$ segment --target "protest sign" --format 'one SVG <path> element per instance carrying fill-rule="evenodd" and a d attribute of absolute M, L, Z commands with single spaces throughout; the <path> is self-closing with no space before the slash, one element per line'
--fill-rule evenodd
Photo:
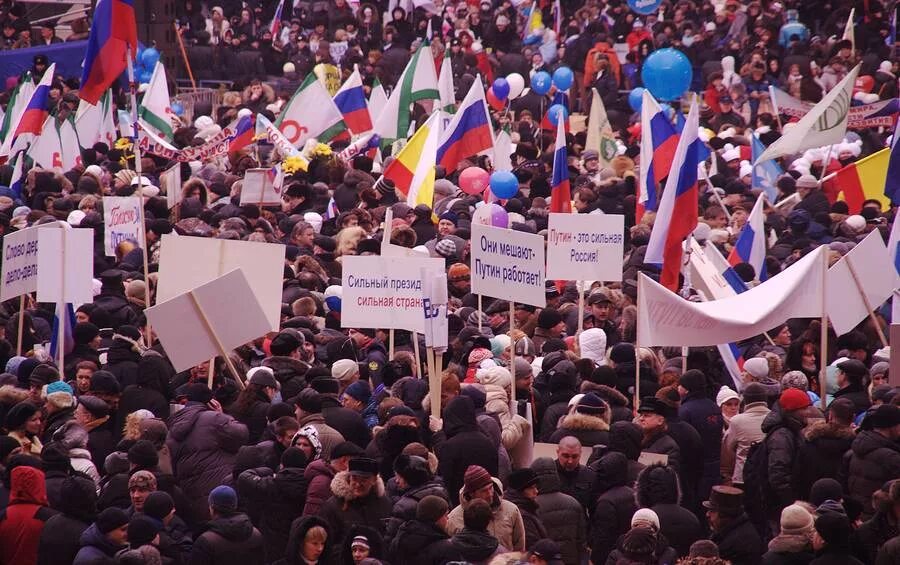
<path fill-rule="evenodd" d="M 590 214 L 571 214 L 553 213 L 549 215 L 547 255 L 547 278 L 554 279 L 581 280 L 621 281 L 624 246 L 624 215 Z"/>
<path fill-rule="evenodd" d="M 2 239 L 3 243 L 2 284 L 0 288 L 0 302 L 37 290 L 38 265 L 38 232 L 42 225 L 5 234 Z M 56 227 L 56 224 L 49 224 L 48 227 Z"/>
<path fill-rule="evenodd" d="M 266 334 L 270 329 L 270 322 L 242 269 L 235 269 L 220 277 L 159 303 L 144 311 L 163 345 L 176 371 L 183 371 L 219 355 L 226 357 L 228 351 Z"/>
<path fill-rule="evenodd" d="M 447 305 L 448 301 L 447 278 L 445 273 L 432 271 L 424 267 L 421 271 L 424 323 L 425 346 L 437 349 L 444 350 L 448 347 L 448 336 Z"/>
<path fill-rule="evenodd" d="M 180 202 L 182 198 L 181 164 L 177 163 L 159 176 L 160 183 L 160 187 L 166 195 L 168 208 L 172 208 Z"/>
<path fill-rule="evenodd" d="M 270 169 L 265 168 L 247 169 L 242 183 L 240 205 L 248 204 L 261 206 L 268 205 L 277 205 L 281 203 L 281 197 L 280 190 L 276 189 L 274 182 L 274 176 L 270 174 Z"/>
<path fill-rule="evenodd" d="M 242 269 L 270 322 L 270 330 L 275 331 L 279 330 L 285 246 L 268 243 L 185 237 L 172 234 L 162 236 L 160 253 L 159 282 L 157 292 L 157 302 L 165 301 L 215 279 L 234 269 Z M 220 298 L 235 304 L 230 297 L 224 296 Z"/>
<path fill-rule="evenodd" d="M 37 279 L 37 300 L 41 302 L 67 302 L 79 304 L 93 301 L 93 285 L 92 281 L 94 229 L 67 229 L 38 229 L 38 238 L 37 262 L 40 266 Z"/>
<path fill-rule="evenodd" d="M 759 335 L 791 318 L 821 317 L 824 304 L 826 247 L 819 247 L 778 275 L 746 292 L 730 297 L 703 303 L 690 302 L 670 291 L 643 274 L 638 275 L 638 296 L 637 341 L 643 346 L 677 346 L 700 347 L 738 341 Z"/>
<path fill-rule="evenodd" d="M 473 294 L 480 294 L 519 303 L 542 307 L 546 305 L 544 267 L 544 238 L 538 235 L 481 225 L 473 223 L 472 227 L 471 250 L 472 262 L 471 285 Z"/>
<path fill-rule="evenodd" d="M 878 230 L 874 231 L 829 269 L 827 277 L 827 309 L 830 320 L 837 335 L 847 333 L 891 296 L 892 292 L 900 286 L 900 277 L 895 269 L 884 267 L 892 264 L 888 257 L 887 249 Z"/>
<path fill-rule="evenodd" d="M 114 257 L 116 246 L 121 242 L 129 240 L 135 242 L 138 246 L 143 247 L 143 239 L 141 219 L 141 210 L 142 202 L 140 197 L 103 197 L 104 223 L 104 246 L 106 256 Z"/>
<path fill-rule="evenodd" d="M 424 332 L 422 269 L 437 275 L 444 272 L 444 260 L 440 259 L 411 257 L 401 258 L 373 256 L 344 256 L 342 268 L 342 298 L 341 323 L 343 328 L 373 328 L 396 329 Z"/>

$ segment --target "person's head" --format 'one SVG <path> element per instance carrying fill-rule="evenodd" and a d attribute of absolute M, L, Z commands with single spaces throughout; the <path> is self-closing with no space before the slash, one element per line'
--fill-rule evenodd
<path fill-rule="evenodd" d="M 900 440 L 900 406 L 892 404 L 882 404 L 870 410 L 866 415 L 861 425 L 862 429 L 870 429 L 893 441 Z"/>
<path fill-rule="evenodd" d="M 91 378 L 95 371 L 98 369 L 96 364 L 91 361 L 81 361 L 76 365 L 75 380 L 76 391 L 79 395 L 86 393 L 90 390 Z"/>
<path fill-rule="evenodd" d="M 208 502 L 210 513 L 213 517 L 226 516 L 230 516 L 236 512 L 238 508 L 238 499 L 237 494 L 232 487 L 225 485 L 219 485 L 212 490 L 208 497 Z"/>
<path fill-rule="evenodd" d="M 804 506 L 797 504 L 793 504 L 783 508 L 780 519 L 780 531 L 781 535 L 793 535 L 807 537 L 811 541 L 814 528 L 814 519 L 812 515 Z"/>
<path fill-rule="evenodd" d="M 599 289 L 592 292 L 588 298 L 588 304 L 590 308 L 590 311 L 594 318 L 595 322 L 601 324 L 606 322 L 610 317 L 611 305 L 611 300 L 607 292 L 602 289 Z"/>
<path fill-rule="evenodd" d="M 470 465 L 466 470 L 464 476 L 464 485 L 463 494 L 469 500 L 474 500 L 479 499 L 484 501 L 489 504 L 493 502 L 495 494 L 494 489 L 494 484 L 490 473 L 482 467 L 477 465 Z"/>
<path fill-rule="evenodd" d="M 81 396 L 75 412 L 75 418 L 77 422 L 83 426 L 87 426 L 96 420 L 108 417 L 110 409 L 109 404 L 97 396 Z"/>
<path fill-rule="evenodd" d="M 364 451 L 355 444 L 348 441 L 344 441 L 333 448 L 329 465 L 337 472 L 349 470 L 350 461 L 355 458 L 360 457 L 364 455 Z"/>
<path fill-rule="evenodd" d="M 710 528 L 715 532 L 720 530 L 743 513 L 743 500 L 744 492 L 740 489 L 728 486 L 714 486 L 710 494 L 710 499 L 703 502 Z"/>
<path fill-rule="evenodd" d="M 315 235 L 316 235 L 314 227 L 306 221 L 300 221 L 295 224 L 291 234 L 291 239 L 294 244 L 302 248 L 312 249 L 313 247 Z"/>
<path fill-rule="evenodd" d="M 789 414 L 794 417 L 805 420 L 803 417 L 805 409 L 811 405 L 811 401 L 809 397 L 805 392 L 798 389 L 791 388 L 783 391 L 779 399 L 779 404 L 783 412 Z"/>
<path fill-rule="evenodd" d="M 351 542 L 351 554 L 355 565 L 359 565 L 362 561 L 370 556 L 370 543 L 367 536 L 363 535 L 356 535 Z"/>
<path fill-rule="evenodd" d="M 837 364 L 837 383 L 840 388 L 852 385 L 860 385 L 865 377 L 868 376 L 868 371 L 864 363 L 856 359 L 848 359 Z"/>
<path fill-rule="evenodd" d="M 298 206 L 308 200 L 311 194 L 311 189 L 308 184 L 300 182 L 295 182 L 283 190 L 281 207 L 282 211 L 289 214 Z"/>
<path fill-rule="evenodd" d="M 316 525 L 308 529 L 304 537 L 301 552 L 301 556 L 307 563 L 314 563 L 318 561 L 324 550 L 328 535 L 326 530 L 321 526 Z"/>
<path fill-rule="evenodd" d="M 350 460 L 348 469 L 349 473 L 349 483 L 351 496 L 354 498 L 361 498 L 369 495 L 375 486 L 378 478 L 378 464 L 375 460 L 365 457 L 357 457 Z"/>
<path fill-rule="evenodd" d="M 566 436 L 559 441 L 557 448 L 557 461 L 560 467 L 567 471 L 575 471 L 580 465 L 580 460 L 582 452 L 582 444 L 575 436 Z"/>
<path fill-rule="evenodd" d="M 493 517 L 493 515 L 490 503 L 480 499 L 475 499 L 470 501 L 468 505 L 464 508 L 463 517 L 464 527 L 471 530 L 479 532 L 486 532 L 489 525 Z"/>
<path fill-rule="evenodd" d="M 539 480 L 535 471 L 527 467 L 512 471 L 508 478 L 508 487 L 522 493 L 528 499 L 535 500 L 539 494 L 538 485 Z"/>
<path fill-rule="evenodd" d="M 294 436 L 299 429 L 299 425 L 295 417 L 289 416 L 281 416 L 272 423 L 272 429 L 275 436 L 275 440 L 285 448 L 290 447 Z"/>
<path fill-rule="evenodd" d="M 131 548 L 134 549 L 144 545 L 151 545 L 155 546 L 159 544 L 159 535 L 161 528 L 161 523 L 152 518 L 141 513 L 135 513 L 130 520 L 128 526 L 128 541 Z"/>
<path fill-rule="evenodd" d="M 641 401 L 638 411 L 637 423 L 641 428 L 645 436 L 650 435 L 666 428 L 666 419 L 667 407 L 661 400 L 654 397 L 645 397 Z"/>
<path fill-rule="evenodd" d="M 157 490 L 157 478 L 149 471 L 141 470 L 136 472 L 129 478 L 128 487 L 130 500 L 135 512 L 143 512 L 144 504 L 149 494 Z"/>
<path fill-rule="evenodd" d="M 813 549 L 819 551 L 826 547 L 833 547 L 839 549 L 849 549 L 850 538 L 852 531 L 850 521 L 842 505 L 832 500 L 828 500 L 819 506 L 816 510 L 817 515 L 814 525 L 815 530 L 812 541 Z"/>
<path fill-rule="evenodd" d="M 12 407 L 6 415 L 5 424 L 6 429 L 12 432 L 23 433 L 31 437 L 41 432 L 41 413 L 38 407 L 34 404 L 28 401 L 22 401 Z"/>
<path fill-rule="evenodd" d="M 728 421 L 740 412 L 740 406 L 741 398 L 736 392 L 729 387 L 723 386 L 717 394 L 716 401 L 720 408 L 724 419 Z"/>
<path fill-rule="evenodd" d="M 97 530 L 109 541 L 111 545 L 117 548 L 127 545 L 128 541 L 128 532 L 129 520 L 128 516 L 122 509 L 115 507 L 111 507 L 103 510 L 96 518 L 95 523 Z"/>
<path fill-rule="evenodd" d="M 416 505 L 416 519 L 423 522 L 437 526 L 440 529 L 446 531 L 448 523 L 449 506 L 447 502 L 444 498 L 433 495 L 429 495 L 422 498 Z"/>
<path fill-rule="evenodd" d="M 562 565 L 563 561 L 559 544 L 552 540 L 546 538 L 536 541 L 526 555 L 527 561 L 530 565 Z"/>

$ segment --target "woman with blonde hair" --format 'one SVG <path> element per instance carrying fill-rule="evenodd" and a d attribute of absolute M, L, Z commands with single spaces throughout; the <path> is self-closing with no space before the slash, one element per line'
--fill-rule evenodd
<path fill-rule="evenodd" d="M 366 232 L 362 227 L 356 226 L 342 229 L 335 237 L 336 243 L 336 257 L 347 255 L 355 255 L 360 241 L 366 237 Z"/>

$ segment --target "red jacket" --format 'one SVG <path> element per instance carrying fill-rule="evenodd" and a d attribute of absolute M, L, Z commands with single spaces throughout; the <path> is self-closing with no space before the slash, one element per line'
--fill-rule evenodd
<path fill-rule="evenodd" d="M 11 488 L 9 505 L 0 515 L 0 565 L 32 565 L 37 562 L 38 546 L 45 522 L 57 512 L 49 508 L 46 493 L 44 473 L 36 468 L 23 466 L 14 468 L 11 474 Z"/>

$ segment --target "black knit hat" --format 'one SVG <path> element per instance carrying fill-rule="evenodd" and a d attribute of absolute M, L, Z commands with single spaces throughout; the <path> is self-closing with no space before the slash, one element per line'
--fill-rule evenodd
<path fill-rule="evenodd" d="M 544 329 L 550 329 L 557 325 L 563 321 L 562 315 L 555 309 L 551 308 L 545 308 L 538 314 L 537 327 Z"/>
<path fill-rule="evenodd" d="M 706 384 L 706 377 L 702 372 L 696 369 L 692 369 L 685 372 L 679 379 L 678 384 L 691 392 L 704 390 Z"/>
<path fill-rule="evenodd" d="M 138 440 L 128 449 L 127 456 L 129 462 L 140 468 L 153 468 L 157 466 L 159 462 L 158 454 L 152 442 L 145 440 Z"/>
<path fill-rule="evenodd" d="M 432 479 L 432 475 L 427 460 L 421 457 L 401 454 L 395 459 L 393 467 L 396 474 L 402 478 L 409 486 L 416 487 L 423 485 Z"/>
<path fill-rule="evenodd" d="M 538 484 L 538 478 L 536 473 L 531 468 L 525 467 L 514 471 L 509 474 L 508 479 L 509 487 L 520 492 L 531 486 L 534 486 Z"/>
<path fill-rule="evenodd" d="M 416 518 L 421 521 L 429 523 L 435 523 L 449 511 L 449 505 L 447 501 L 441 497 L 433 495 L 424 496 L 417 504 L 416 509 Z"/>
<path fill-rule="evenodd" d="M 148 516 L 160 521 L 164 520 L 174 508 L 174 502 L 171 496 L 166 491 L 155 491 L 148 494 L 144 503 L 143 512 Z"/>
<path fill-rule="evenodd" d="M 23 426 L 38 410 L 37 406 L 27 401 L 23 401 L 18 403 L 10 409 L 5 418 L 5 426 L 7 430 L 12 431 L 17 430 Z"/>
<path fill-rule="evenodd" d="M 297 447 L 288 447 L 281 456 L 281 464 L 283 468 L 305 468 L 307 464 L 307 458 L 303 450 Z"/>
<path fill-rule="evenodd" d="M 144 545 L 150 544 L 160 532 L 160 522 L 150 517 L 143 514 L 136 514 L 130 519 L 128 527 L 128 540 L 131 547 L 134 548 Z"/>
<path fill-rule="evenodd" d="M 115 507 L 111 507 L 105 509 L 100 513 L 95 522 L 98 530 L 103 534 L 106 534 L 129 523 L 129 519 L 127 515 L 122 509 Z"/>

